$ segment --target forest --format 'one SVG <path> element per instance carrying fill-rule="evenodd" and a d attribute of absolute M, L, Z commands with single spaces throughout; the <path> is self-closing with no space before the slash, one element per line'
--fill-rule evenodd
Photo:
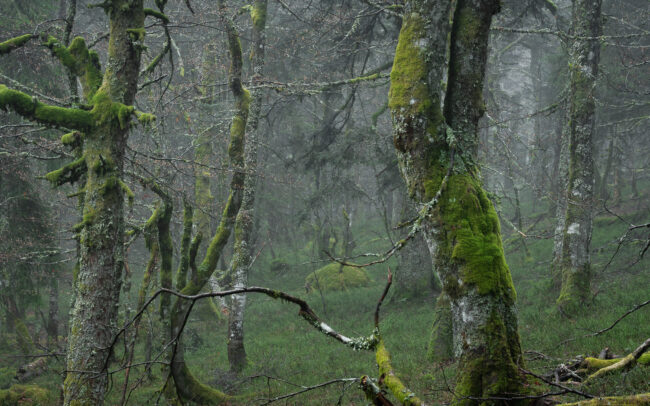
<path fill-rule="evenodd" d="M 650 1 L 639 0 L 0 0 L 0 405 L 331 405 L 422 406 L 650 405 Z"/>

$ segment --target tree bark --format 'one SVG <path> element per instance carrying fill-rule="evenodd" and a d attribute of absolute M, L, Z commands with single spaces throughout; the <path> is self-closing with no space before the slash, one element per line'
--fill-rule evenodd
<path fill-rule="evenodd" d="M 569 102 L 569 162 L 566 217 L 563 233 L 563 239 L 561 267 L 562 285 L 557 304 L 563 313 L 572 314 L 589 298 L 591 277 L 589 247 L 591 240 L 594 191 L 594 179 L 593 140 L 595 129 L 595 101 L 594 94 L 600 54 L 600 42 L 597 38 L 602 33 L 601 8 L 601 0 L 574 0 L 571 33 L 575 36 L 569 50 L 569 65 L 571 86 Z"/>
<path fill-rule="evenodd" d="M 242 203 L 235 224 L 235 234 L 234 249 L 229 271 L 232 275 L 232 286 L 236 289 L 246 287 L 254 248 L 253 238 L 255 197 L 256 193 L 259 134 L 258 129 L 262 98 L 262 89 L 255 89 L 251 95 L 251 103 L 246 127 L 245 172 L 244 186 Z M 246 303 L 246 294 L 231 296 L 228 326 L 228 355 L 231 371 L 241 372 L 246 364 L 246 354 L 244 344 L 244 314 Z M 256 0 L 251 11 L 253 23 L 253 34 L 251 48 L 253 83 L 259 83 L 263 77 L 265 37 L 264 29 L 266 24 L 267 0 Z"/>
<path fill-rule="evenodd" d="M 498 11 L 499 1 L 473 0 L 445 1 L 413 0 L 406 2 L 392 73 L 389 98 L 399 165 L 410 195 L 427 214 L 422 222 L 422 228 L 446 294 L 450 301 L 455 351 L 460 361 L 454 404 L 464 405 L 476 404 L 469 397 L 486 397 L 523 392 L 524 378 L 518 373 L 517 364 L 522 362 L 515 306 L 515 292 L 503 253 L 498 217 L 480 182 L 477 164 L 478 122 L 484 111 L 482 91 L 487 52 L 487 43 L 492 15 Z"/>

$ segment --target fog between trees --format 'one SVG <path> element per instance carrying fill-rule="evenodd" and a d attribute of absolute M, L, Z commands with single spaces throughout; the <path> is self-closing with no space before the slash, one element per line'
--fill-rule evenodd
<path fill-rule="evenodd" d="M 494 0 L 178 1 L 110 0 L 0 1 L 0 313 L 0 405 L 199 404 L 322 404 L 433 405 L 650 404 L 647 252 L 649 247 L 648 154 L 650 7 L 644 0 Z"/>

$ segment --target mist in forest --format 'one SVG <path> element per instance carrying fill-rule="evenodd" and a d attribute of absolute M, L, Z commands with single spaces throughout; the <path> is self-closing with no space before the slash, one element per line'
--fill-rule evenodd
<path fill-rule="evenodd" d="M 183 0 L 25 0 L 0 2 L 0 405 L 585 405 L 650 405 L 650 139 L 650 3 L 646 0 Z"/>

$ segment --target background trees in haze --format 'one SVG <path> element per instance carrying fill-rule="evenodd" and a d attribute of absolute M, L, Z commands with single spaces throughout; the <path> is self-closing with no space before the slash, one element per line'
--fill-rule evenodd
<path fill-rule="evenodd" d="M 207 279 L 212 269 L 220 290 L 228 288 L 243 241 L 250 261 L 247 284 L 266 286 L 304 297 L 321 319 L 340 333 L 371 338 L 373 313 L 384 288 L 387 265 L 396 279 L 382 307 L 380 321 L 382 348 L 391 352 L 392 363 L 379 362 L 425 403 L 472 402 L 463 395 L 481 397 L 519 390 L 524 378 L 516 367 L 553 377 L 561 362 L 585 376 L 591 367 L 568 361 L 577 355 L 598 355 L 606 345 L 615 356 L 628 354 L 648 337 L 643 305 L 614 328 L 591 338 L 580 336 L 606 327 L 631 308 L 647 301 L 644 247 L 647 243 L 647 140 L 647 3 L 633 0 L 602 2 L 602 36 L 585 42 L 601 49 L 599 68 L 593 84 L 593 185 L 590 284 L 582 284 L 579 310 L 557 309 L 562 265 L 551 271 L 558 199 L 566 193 L 561 176 L 577 175 L 561 158 L 561 134 L 569 135 L 570 102 L 579 98 L 570 81 L 572 44 L 585 36 L 569 31 L 575 16 L 570 1 L 503 2 L 488 34 L 485 22 L 474 25 L 467 9 L 480 10 L 479 3 L 452 1 L 449 43 L 443 31 L 427 30 L 441 41 L 417 41 L 406 64 L 400 56 L 419 10 L 425 20 L 441 18 L 431 1 L 268 1 L 264 76 L 255 76 L 254 4 L 228 0 L 221 11 L 209 1 L 181 2 L 146 2 L 145 40 L 134 30 L 129 45 L 143 54 L 137 82 L 138 95 L 128 105 L 157 117 L 145 127 L 132 116 L 117 194 L 133 194 L 133 204 L 112 212 L 125 231 L 112 239 L 118 253 L 124 247 L 123 283 L 114 318 L 100 306 L 114 333 L 123 329 L 111 351 L 101 346 L 98 387 L 109 381 L 105 404 L 170 402 L 174 399 L 255 404 L 296 391 L 286 382 L 307 386 L 332 383 L 286 399 L 296 404 L 364 403 L 364 394 L 349 385 L 363 375 L 379 379 L 374 359 L 367 351 L 353 352 L 296 319 L 291 305 L 248 294 L 243 322 L 247 363 L 228 360 L 228 320 L 241 320 L 230 299 L 213 308 L 206 299 L 197 300 L 185 321 L 189 301 L 161 293 L 143 310 L 149 297 L 162 286 L 196 295 L 211 291 Z M 2 283 L 2 319 L 20 320 L 25 329 L 2 329 L 0 377 L 2 396 L 21 394 L 16 371 L 36 360 L 39 364 L 24 382 L 48 388 L 54 400 L 63 370 L 90 371 L 63 365 L 61 358 L 86 351 L 69 336 L 69 306 L 84 306 L 74 296 L 75 233 L 68 230 L 84 221 L 77 208 L 79 187 L 98 181 L 80 177 L 75 185 L 53 189 L 38 177 L 77 160 L 84 149 L 94 155 L 93 143 L 69 135 L 70 147 L 57 140 L 67 131 L 53 130 L 5 112 L 0 128 Z M 90 113 L 97 102 L 80 91 L 77 105 L 66 80 L 67 70 L 38 37 L 0 57 L 0 83 L 45 103 Z M 231 60 L 225 21 L 231 21 L 241 44 L 241 85 L 261 100 L 256 139 L 245 147 L 259 150 L 256 172 L 231 159 L 228 147 L 242 104 L 229 75 Z M 49 45 L 61 55 L 63 50 L 68 0 L 45 5 L 35 1 L 2 3 L 1 42 L 25 33 L 44 32 L 60 40 Z M 109 13 L 78 0 L 71 37 L 82 35 L 104 69 L 109 66 Z M 500 326 L 488 340 L 483 316 L 503 317 L 510 359 L 492 371 L 506 378 L 493 385 L 469 385 L 483 370 L 468 371 L 479 348 L 504 348 Z M 648 392 L 647 368 L 634 367 L 623 378 L 616 374 L 581 385 L 583 393 L 620 395 Z M 238 229 L 230 194 L 243 194 L 246 181 L 256 184 L 252 221 Z M 441 128 L 401 133 L 393 122 L 414 112 Z M 352 288 L 342 267 L 329 257 L 355 265 L 378 262 L 361 270 L 368 278 L 365 286 Z M 521 350 L 517 341 L 505 259 L 516 288 Z M 305 293 L 307 279 L 328 266 L 336 267 L 335 281 L 324 280 Z M 469 43 L 487 48 L 485 81 L 481 87 L 484 53 L 475 52 L 471 64 L 460 62 Z M 393 90 L 401 68 L 423 80 L 400 91 Z M 411 69 L 421 48 L 433 48 L 421 66 L 433 76 Z M 420 160 L 422 171 L 415 171 L 403 154 L 430 154 Z M 531 393 L 555 391 L 530 375 Z M 169 377 L 174 368 L 182 389 L 174 394 Z M 417 219 L 440 190 L 429 217 Z M 473 312 L 477 302 L 486 303 L 495 312 Z M 219 250 L 208 248 L 214 235 L 221 235 Z M 505 359 L 487 350 L 487 364 Z M 500 263 L 486 272 L 485 255 Z M 440 273 L 444 296 L 439 293 L 434 272 Z M 327 291 L 325 285 L 349 286 L 340 291 Z M 182 327 L 182 350 L 173 328 Z M 214 254 L 202 269 L 206 249 Z M 389 391 L 389 382 L 369 380 Z M 579 400 L 578 394 L 567 394 L 561 400 Z M 432 265 L 427 244 L 437 252 Z M 410 233 L 418 222 L 426 232 Z M 243 354 L 236 338 L 230 348 Z M 418 109 L 430 97 L 439 101 Z"/>

